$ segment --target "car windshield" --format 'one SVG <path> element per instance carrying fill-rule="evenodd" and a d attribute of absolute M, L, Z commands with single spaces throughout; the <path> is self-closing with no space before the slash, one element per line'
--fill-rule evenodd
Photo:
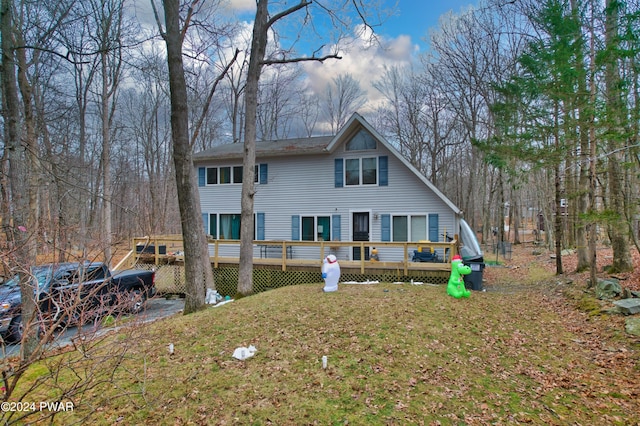
<path fill-rule="evenodd" d="M 38 287 L 42 287 L 48 282 L 50 277 L 52 273 L 52 266 L 39 266 L 31 268 L 32 276 L 35 277 L 38 283 Z M 9 287 L 18 287 L 20 280 L 20 274 L 16 274 L 2 285 Z"/>

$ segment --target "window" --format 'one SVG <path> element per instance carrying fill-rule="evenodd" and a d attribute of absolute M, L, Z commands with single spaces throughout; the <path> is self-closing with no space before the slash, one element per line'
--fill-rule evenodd
<path fill-rule="evenodd" d="M 376 148 L 376 141 L 370 133 L 363 129 L 361 129 L 353 138 L 346 143 L 345 148 L 346 151 L 373 150 L 377 149 Z"/>
<path fill-rule="evenodd" d="M 241 214 L 231 214 L 203 213 L 203 219 L 208 221 L 208 230 L 205 226 L 205 231 L 214 239 L 233 239 L 240 240 Z M 265 213 L 259 212 L 254 214 L 254 230 L 253 228 L 254 239 L 261 240 L 265 240 Z"/>
<path fill-rule="evenodd" d="M 300 220 L 301 222 L 301 241 L 330 241 L 331 229 L 331 222 L 329 216 L 301 216 Z"/>
<path fill-rule="evenodd" d="M 403 242 L 410 241 L 420 241 L 428 239 L 427 236 L 427 215 L 397 215 L 391 217 L 391 241 L 399 241 Z M 383 215 L 382 220 L 382 241 L 389 241 L 389 215 Z"/>
<path fill-rule="evenodd" d="M 330 217 L 326 216 L 317 217 L 317 234 L 318 240 L 323 241 L 331 241 L 330 234 Z"/>
<path fill-rule="evenodd" d="M 427 225 L 426 216 L 411 216 L 411 237 L 410 241 L 418 241 L 426 239 L 427 231 Z"/>
<path fill-rule="evenodd" d="M 218 183 L 218 168 L 213 167 L 215 168 L 207 168 L 207 179 L 206 183 L 209 185 L 216 184 Z"/>
<path fill-rule="evenodd" d="M 220 174 L 219 183 L 222 184 L 227 184 L 231 183 L 231 167 L 220 167 Z"/>
<path fill-rule="evenodd" d="M 315 241 L 314 231 L 315 225 L 315 217 L 302 217 L 302 241 Z"/>
<path fill-rule="evenodd" d="M 368 158 L 346 159 L 345 162 L 345 182 L 347 186 L 368 185 L 377 185 L 378 165 L 378 157 L 370 157 Z"/>
<path fill-rule="evenodd" d="M 243 167 L 241 166 L 236 166 L 234 167 L 233 168 L 233 183 L 242 183 L 243 173 Z"/>
<path fill-rule="evenodd" d="M 227 166 L 223 167 L 202 167 L 198 168 L 198 186 L 202 187 L 206 185 L 229 184 L 242 184 L 243 180 L 243 166 Z M 254 171 L 254 182 L 261 184 L 268 184 L 268 167 L 266 163 L 261 164 L 256 164 Z"/>
<path fill-rule="evenodd" d="M 338 158 L 334 159 L 334 188 L 341 188 L 345 186 L 375 185 L 380 186 L 389 186 L 388 170 L 389 171 L 388 156 L 380 156 L 378 157 L 370 157 L 346 159 Z"/>
<path fill-rule="evenodd" d="M 408 241 L 407 236 L 408 238 L 408 225 L 407 216 L 393 216 L 392 224 L 393 236 L 393 241 Z"/>
<path fill-rule="evenodd" d="M 240 239 L 240 230 L 241 214 L 220 214 L 219 235 L 219 239 Z"/>
<path fill-rule="evenodd" d="M 348 159 L 344 162 L 346 163 L 345 171 L 345 175 L 346 185 L 360 185 L 360 159 Z"/>
<path fill-rule="evenodd" d="M 362 183 L 365 185 L 373 185 L 377 184 L 377 158 L 362 158 Z"/>
<path fill-rule="evenodd" d="M 104 267 L 100 266 L 93 266 L 86 269 L 85 273 L 85 277 L 86 281 L 94 281 L 101 280 L 105 279 L 105 271 Z"/>

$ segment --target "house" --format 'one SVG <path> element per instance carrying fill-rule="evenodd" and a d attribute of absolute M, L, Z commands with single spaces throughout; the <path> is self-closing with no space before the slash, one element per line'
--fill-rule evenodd
<path fill-rule="evenodd" d="M 255 241 L 355 241 L 392 242 L 444 241 L 444 234 L 458 234 L 462 212 L 415 168 L 360 115 L 354 114 L 336 136 L 316 137 L 258 142 L 256 149 L 256 193 L 254 199 L 255 225 Z M 240 239 L 240 207 L 243 145 L 237 143 L 217 146 L 194 155 L 194 165 L 197 169 L 201 208 L 206 233 L 214 239 Z M 361 260 L 361 248 L 339 247 L 335 253 L 341 260 Z M 381 260 L 401 260 L 405 253 L 398 247 L 380 251 Z M 292 257 L 312 258 L 315 248 L 296 246 Z M 266 255 L 261 250 L 268 246 L 256 244 L 256 257 Z M 368 246 L 363 256 L 369 258 Z"/>

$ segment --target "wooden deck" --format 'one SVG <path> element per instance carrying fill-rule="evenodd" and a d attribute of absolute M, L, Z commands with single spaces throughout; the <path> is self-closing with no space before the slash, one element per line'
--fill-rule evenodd
<path fill-rule="evenodd" d="M 451 268 L 450 258 L 457 252 L 457 241 L 449 242 L 371 242 L 335 241 L 328 242 L 286 241 L 254 241 L 254 256 L 253 263 L 255 267 L 271 268 L 284 271 L 291 270 L 319 270 L 325 257 L 332 253 L 336 254 L 342 271 L 363 274 L 373 274 L 390 272 L 408 275 L 410 271 L 428 271 L 449 272 Z M 133 238 L 131 252 L 113 269 L 124 269 L 139 263 L 160 265 L 165 264 L 183 264 L 184 260 L 183 248 L 181 236 L 157 236 L 153 237 Z M 239 256 L 225 255 L 224 252 L 239 251 L 240 240 L 209 240 L 212 267 L 217 268 L 239 265 Z M 415 262 L 411 260 L 411 253 L 421 247 L 427 250 L 432 248 L 446 255 L 446 260 L 439 262 Z M 378 248 L 382 261 L 364 260 L 366 249 Z M 354 249 L 360 248 L 360 260 L 349 260 Z M 270 249 L 270 257 L 265 257 L 267 245 Z"/>

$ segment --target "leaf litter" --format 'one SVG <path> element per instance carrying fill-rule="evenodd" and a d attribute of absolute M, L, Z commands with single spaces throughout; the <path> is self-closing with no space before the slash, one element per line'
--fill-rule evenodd
<path fill-rule="evenodd" d="M 284 287 L 244 298 L 230 305 L 153 323 L 128 363 L 128 372 L 139 370 L 139 384 L 121 384 L 118 389 L 129 389 L 127 399 L 116 393 L 102 408 L 103 424 L 113 424 L 124 418 L 125 423 L 148 424 L 469 424 L 638 424 L 640 420 L 640 371 L 638 367 L 638 341 L 624 334 L 620 318 L 610 315 L 590 315 L 578 309 L 570 291 L 583 292 L 586 285 L 578 277 L 559 285 L 545 257 L 515 252 L 513 259 L 502 267 L 485 268 L 486 292 L 472 292 L 470 299 L 449 298 L 444 286 L 419 286 L 392 284 L 342 285 L 337 293 L 323 293 L 321 283 Z M 243 361 L 232 358 L 235 347 L 257 347 L 256 355 Z M 85 402 L 72 415 L 81 416 L 92 401 Z M 176 355 L 167 355 L 167 344 L 175 343 Z M 115 390 L 105 387 L 102 398 Z M 327 356 L 327 367 L 322 369 L 322 357 Z"/>

